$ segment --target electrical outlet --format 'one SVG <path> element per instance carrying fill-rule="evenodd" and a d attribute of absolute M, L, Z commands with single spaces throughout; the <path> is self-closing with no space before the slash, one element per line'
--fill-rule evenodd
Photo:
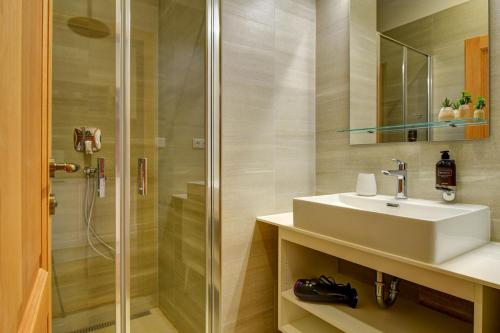
<path fill-rule="evenodd" d="M 193 138 L 192 141 L 192 148 L 195 149 L 204 149 L 205 147 L 205 139 L 203 138 Z"/>

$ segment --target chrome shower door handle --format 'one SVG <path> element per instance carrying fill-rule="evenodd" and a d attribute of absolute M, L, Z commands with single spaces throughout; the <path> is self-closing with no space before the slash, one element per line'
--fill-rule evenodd
<path fill-rule="evenodd" d="M 138 158 L 138 194 L 142 196 L 148 195 L 147 194 L 147 181 L 148 177 L 147 168 L 147 158 Z"/>

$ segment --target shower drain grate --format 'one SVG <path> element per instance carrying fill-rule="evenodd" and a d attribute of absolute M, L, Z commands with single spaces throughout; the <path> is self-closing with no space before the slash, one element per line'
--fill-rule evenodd
<path fill-rule="evenodd" d="M 69 332 L 70 333 L 87 333 L 106 328 L 115 325 L 115 321 L 111 321 L 107 322 L 101 323 L 95 325 L 84 328 Z M 146 311 L 131 316 L 131 320 L 143 317 L 148 315 L 152 315 L 150 311 Z"/>

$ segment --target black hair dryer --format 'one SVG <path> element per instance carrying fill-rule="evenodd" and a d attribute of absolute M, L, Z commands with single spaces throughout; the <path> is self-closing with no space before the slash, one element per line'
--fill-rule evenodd
<path fill-rule="evenodd" d="M 358 299 L 358 295 L 356 289 L 351 287 L 349 283 L 345 285 L 343 284 L 338 284 L 332 279 L 321 275 L 319 279 L 300 279 L 295 282 L 294 291 L 295 296 L 302 300 L 315 302 L 338 303 L 343 303 L 348 305 L 353 308 L 357 307 Z"/>

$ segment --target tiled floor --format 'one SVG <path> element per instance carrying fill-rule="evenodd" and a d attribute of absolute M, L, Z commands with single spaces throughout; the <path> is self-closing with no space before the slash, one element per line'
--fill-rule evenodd
<path fill-rule="evenodd" d="M 151 314 L 134 319 L 131 322 L 131 333 L 178 333 L 177 329 L 173 326 L 163 314 L 161 310 L 156 308 L 150 310 Z M 111 326 L 105 328 L 93 331 L 91 332 L 100 333 L 115 333 L 115 326 Z"/>

